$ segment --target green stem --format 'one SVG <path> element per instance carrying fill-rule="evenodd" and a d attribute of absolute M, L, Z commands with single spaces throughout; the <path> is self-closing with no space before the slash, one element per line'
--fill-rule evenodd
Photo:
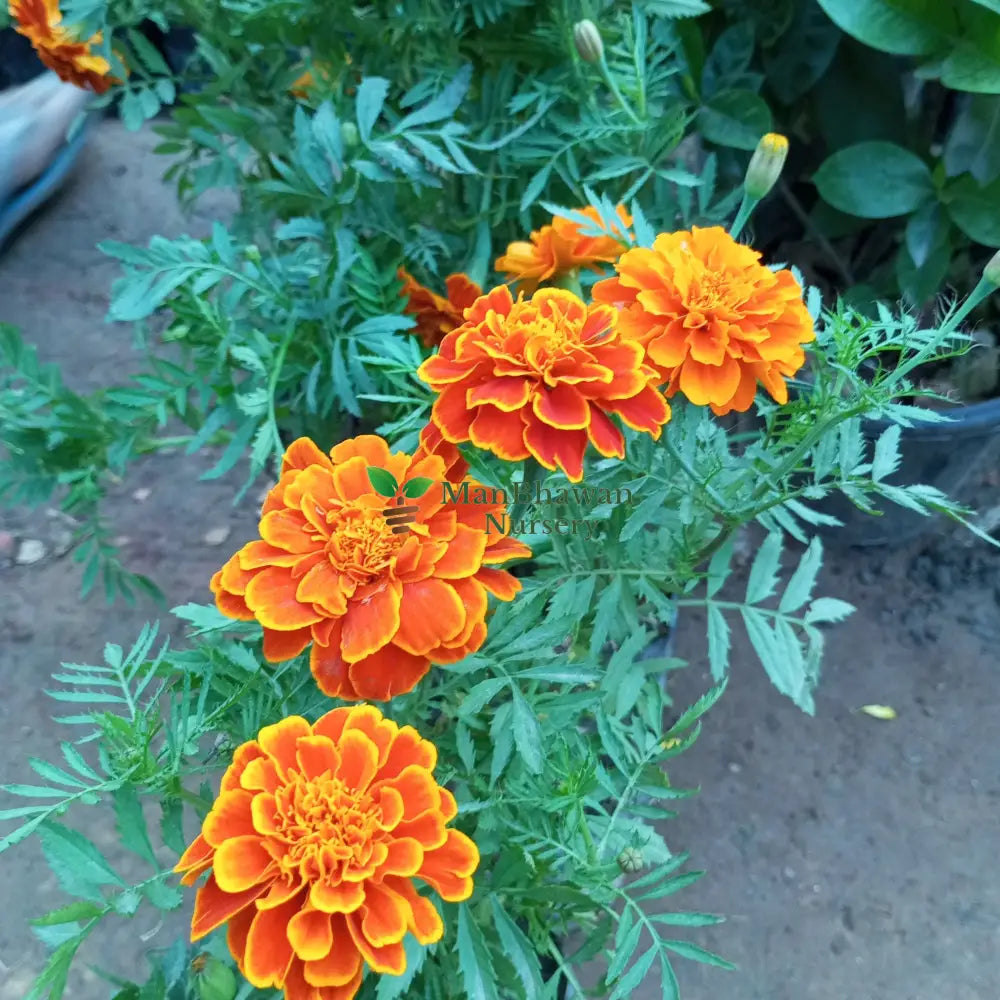
<path fill-rule="evenodd" d="M 609 69 L 606 59 L 602 53 L 599 65 L 599 68 L 603 78 L 617 101 L 636 125 L 642 126 L 643 122 L 635 113 L 622 94 Z"/>
<path fill-rule="evenodd" d="M 530 498 L 533 494 L 535 485 L 541 483 L 549 473 L 535 458 L 530 458 L 524 461 L 523 470 L 523 478 L 517 493 L 518 500 L 509 508 L 508 517 L 508 523 L 512 526 L 521 520 L 530 505 Z"/>
<path fill-rule="evenodd" d="M 749 193 L 745 192 L 736 217 L 731 227 L 730 234 L 734 240 L 738 239 L 743 229 L 760 199 L 752 197 Z"/>
<path fill-rule="evenodd" d="M 570 291 L 579 298 L 583 299 L 583 292 L 579 277 L 579 269 L 575 268 L 562 275 L 551 284 L 555 287 Z"/>

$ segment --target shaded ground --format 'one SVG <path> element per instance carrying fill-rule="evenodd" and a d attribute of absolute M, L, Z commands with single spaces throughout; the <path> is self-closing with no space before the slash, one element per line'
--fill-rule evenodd
<path fill-rule="evenodd" d="M 730 691 L 709 718 L 700 742 L 673 770 L 674 783 L 705 788 L 664 831 L 672 848 L 691 848 L 694 863 L 709 870 L 703 882 L 665 903 L 729 915 L 729 923 L 695 938 L 741 965 L 737 974 L 676 962 L 685 1000 L 996 1000 L 1000 950 L 1000 881 L 995 866 L 1000 795 L 998 648 L 1000 644 L 1000 557 L 981 543 L 968 547 L 952 532 L 942 531 L 890 554 L 880 550 L 830 555 L 823 592 L 850 600 L 861 610 L 848 624 L 830 631 L 825 679 L 811 720 L 775 693 L 744 643 L 737 643 Z M 93 247 L 105 237 L 143 244 L 153 233 L 205 232 L 211 209 L 185 222 L 160 178 L 151 135 L 133 136 L 107 121 L 71 189 L 0 260 L 0 320 L 18 325 L 44 358 L 63 364 L 69 383 L 80 389 L 120 378 L 129 362 L 130 330 L 102 322 L 116 266 Z M 104 641 L 130 644 L 155 608 L 104 608 L 99 599 L 81 606 L 77 564 L 56 555 L 66 528 L 45 513 L 0 512 L 0 532 L 43 542 L 48 554 L 32 565 L 16 565 L 0 551 L 0 667 L 4 681 L 0 725 L 8 740 L 0 782 L 30 780 L 27 756 L 50 757 L 61 734 L 49 720 L 55 705 L 41 691 L 60 661 L 99 662 Z M 234 510 L 230 503 L 241 473 L 213 483 L 196 482 L 213 457 L 168 455 L 141 462 L 108 505 L 131 566 L 154 577 L 174 604 L 206 600 L 209 574 L 254 528 L 253 498 Z M 25 920 L 65 902 L 34 843 L 19 845 L 0 860 L 0 898 L 7 904 L 0 930 L 0 1000 L 21 1000 L 44 960 Z M 176 927 L 165 927 L 143 944 L 155 921 L 112 922 L 84 958 L 143 977 L 142 949 L 171 943 Z M 694 664 L 678 685 L 677 699 L 700 694 L 706 682 L 702 621 L 690 614 L 683 622 L 679 648 Z M 104 1000 L 112 992 L 81 964 L 67 994 L 77 1000 Z M 974 488 L 982 506 L 999 504 L 997 471 L 986 469 Z M 892 704 L 900 717 L 883 723 L 854 711 L 867 703 Z M 112 831 L 87 831 L 101 843 L 111 843 Z M 659 996 L 658 984 L 647 984 L 636 996 Z"/>

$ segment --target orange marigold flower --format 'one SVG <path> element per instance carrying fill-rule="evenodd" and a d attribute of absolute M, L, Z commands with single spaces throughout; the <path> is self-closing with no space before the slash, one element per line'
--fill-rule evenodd
<path fill-rule="evenodd" d="M 622 337 L 616 325 L 617 313 L 611 305 L 587 305 L 572 293 L 561 289 L 541 289 L 530 300 L 514 299 L 505 285 L 480 298 L 466 313 L 466 322 L 444 339 L 439 352 L 423 363 L 417 374 L 438 393 L 430 415 L 445 442 L 469 442 L 506 460 L 518 461 L 532 456 L 550 470 L 561 468 L 574 483 L 582 480 L 584 455 L 588 441 L 605 457 L 624 457 L 624 436 L 608 415 L 617 414 L 626 425 L 657 437 L 670 416 L 669 405 L 656 387 L 658 373 L 644 362 L 643 345 Z"/>
<path fill-rule="evenodd" d="M 469 469 L 469 464 L 462 456 L 458 446 L 444 439 L 438 427 L 433 423 L 428 423 L 420 432 L 418 448 L 414 455 L 414 459 L 428 455 L 438 455 L 444 461 L 446 469 L 445 476 L 446 480 L 453 483 L 461 483 L 467 476 Z"/>
<path fill-rule="evenodd" d="M 517 241 L 508 245 L 506 253 L 495 261 L 495 270 L 507 275 L 509 280 L 518 282 L 521 290 L 531 293 L 542 283 L 559 277 L 575 269 L 583 267 L 599 272 L 602 264 L 615 262 L 623 251 L 622 242 L 608 235 L 586 236 L 581 234 L 579 224 L 565 217 L 555 216 L 551 224 L 531 233 L 530 241 Z M 632 225 L 632 218 L 623 205 L 618 205 L 616 211 L 626 230 Z M 596 223 L 601 223 L 600 214 L 591 206 L 578 210 Z"/>
<path fill-rule="evenodd" d="M 723 228 L 692 229 L 658 236 L 651 249 L 638 248 L 627 251 L 616 264 L 617 276 L 597 283 L 593 289 L 593 299 L 620 307 L 619 328 L 646 345 L 648 359 L 668 383 L 667 396 L 679 391 L 695 404 L 709 405 L 717 415 L 751 408 L 759 381 L 779 404 L 788 400 L 784 378 L 795 374 L 806 361 L 802 345 L 814 340 L 813 322 L 802 299 L 802 288 L 789 270 L 773 271 L 760 263 L 760 254 L 734 240 Z"/>
<path fill-rule="evenodd" d="M 429 348 L 438 346 L 445 335 L 461 325 L 464 320 L 464 312 L 482 293 L 480 286 L 462 273 L 451 274 L 446 279 L 447 297 L 440 296 L 416 281 L 404 268 L 400 268 L 396 276 L 405 283 L 399 295 L 409 300 L 404 312 L 417 318 L 417 322 L 412 332 L 420 336 L 424 345 Z"/>
<path fill-rule="evenodd" d="M 310 665 L 321 691 L 342 699 L 383 701 L 411 690 L 434 663 L 454 662 L 479 649 L 486 638 L 487 592 L 509 602 L 520 589 L 517 579 L 494 566 L 531 553 L 525 544 L 495 532 L 486 533 L 487 513 L 502 519 L 505 505 L 456 502 L 444 493 L 446 462 L 439 455 L 391 453 L 386 442 L 377 436 L 365 435 L 339 443 L 325 456 L 308 437 L 295 441 L 285 453 L 280 480 L 263 503 L 259 538 L 242 547 L 210 581 L 220 611 L 233 618 L 258 621 L 264 629 L 264 658 L 273 663 L 297 656 L 312 642 Z M 434 483 L 420 498 L 402 501 L 416 510 L 405 530 L 386 516 L 398 513 L 391 500 L 377 493 L 368 477 L 369 466 L 386 470 L 402 488 L 411 480 L 426 477 Z"/>
<path fill-rule="evenodd" d="M 209 868 L 213 870 L 197 894 L 191 928 L 195 942 L 228 921 L 227 941 L 243 975 L 254 987 L 284 989 L 287 1000 L 351 1000 L 359 989 L 365 964 L 371 971 L 399 976 L 407 968 L 403 940 L 409 931 L 423 946 L 438 941 L 444 932 L 441 918 L 432 902 L 418 893 L 412 879 L 420 879 L 451 903 L 469 898 L 480 857 L 474 842 L 447 824 L 458 814 L 454 796 L 434 780 L 437 749 L 409 726 L 400 728 L 369 704 L 334 709 L 312 725 L 297 715 L 262 729 L 257 738 L 240 746 L 223 778 L 220 792 L 198 835 L 175 866 L 188 886 Z"/>
<path fill-rule="evenodd" d="M 119 81 L 110 76 L 110 63 L 103 57 L 92 52 L 92 47 L 101 43 L 102 37 L 100 33 L 81 41 L 72 30 L 64 26 L 58 0 L 10 0 L 8 10 L 14 21 L 15 30 L 31 42 L 43 64 L 56 73 L 65 82 L 102 94 Z"/>

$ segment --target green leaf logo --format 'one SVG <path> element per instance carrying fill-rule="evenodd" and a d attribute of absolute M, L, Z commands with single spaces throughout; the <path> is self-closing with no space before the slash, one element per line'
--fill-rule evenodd
<path fill-rule="evenodd" d="M 394 477 L 386 470 L 376 467 L 367 467 L 368 477 L 374 489 L 379 494 L 390 499 L 396 496 L 399 486 Z"/>
<path fill-rule="evenodd" d="M 404 494 L 406 498 L 414 499 L 424 496 L 433 484 L 433 480 L 426 477 L 418 477 L 407 482 L 404 488 Z"/>

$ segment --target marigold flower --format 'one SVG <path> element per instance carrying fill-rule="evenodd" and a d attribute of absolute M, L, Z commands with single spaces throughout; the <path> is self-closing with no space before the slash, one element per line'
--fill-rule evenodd
<path fill-rule="evenodd" d="M 583 236 L 579 224 L 565 217 L 555 216 L 551 224 L 531 233 L 530 241 L 517 241 L 509 244 L 505 254 L 495 261 L 495 270 L 507 275 L 509 280 L 518 283 L 520 289 L 531 294 L 541 283 L 550 281 L 580 267 L 601 271 L 600 265 L 614 262 L 623 251 L 622 242 L 611 236 Z M 618 205 L 616 210 L 625 230 L 631 227 L 633 220 L 623 205 Z M 579 211 L 598 224 L 601 220 L 599 213 L 590 205 Z"/>
<path fill-rule="evenodd" d="M 462 273 L 451 274 L 446 279 L 447 296 L 443 297 L 421 285 L 404 269 L 400 268 L 396 276 L 405 283 L 399 295 L 409 300 L 403 312 L 416 317 L 417 323 L 413 332 L 421 337 L 423 344 L 430 348 L 438 346 L 445 335 L 461 325 L 464 320 L 464 312 L 482 293 L 480 286 Z"/>
<path fill-rule="evenodd" d="M 80 40 L 72 30 L 64 26 L 58 0 L 9 0 L 9 12 L 14 21 L 14 29 L 32 43 L 42 63 L 57 74 L 61 80 L 103 95 L 117 80 L 110 75 L 110 63 L 103 57 L 92 52 L 92 47 L 101 43 L 103 36 L 99 33 L 88 39 Z"/>
<path fill-rule="evenodd" d="M 436 455 L 442 458 L 446 466 L 445 479 L 453 483 L 460 483 L 466 477 L 469 470 L 469 464 L 462 456 L 458 446 L 444 439 L 439 428 L 433 423 L 429 423 L 421 430 L 418 448 L 414 455 L 414 460 L 427 455 Z"/>
<path fill-rule="evenodd" d="M 624 457 L 624 436 L 609 416 L 616 413 L 626 425 L 658 438 L 661 426 L 669 420 L 670 408 L 656 387 L 658 373 L 644 362 L 643 346 L 622 336 L 616 325 L 616 311 L 607 305 L 587 305 L 568 290 L 541 289 L 530 300 L 514 299 L 505 285 L 478 299 L 466 313 L 466 323 L 444 338 L 439 353 L 426 360 L 417 374 L 438 393 L 430 415 L 445 442 L 467 442 L 513 462 L 532 456 L 548 469 L 561 468 L 574 483 L 582 480 L 584 455 L 588 441 L 605 457 Z"/>
<path fill-rule="evenodd" d="M 264 629 L 264 658 L 275 663 L 299 655 L 311 641 L 310 668 L 322 692 L 348 700 L 385 700 L 410 691 L 434 663 L 454 662 L 479 649 L 486 637 L 487 592 L 509 602 L 520 589 L 517 579 L 494 566 L 531 553 L 525 544 L 496 532 L 487 533 L 487 514 L 502 518 L 505 505 L 461 503 L 445 495 L 446 462 L 439 455 L 390 453 L 387 443 L 377 436 L 364 435 L 337 444 L 327 458 L 308 437 L 296 440 L 284 455 L 281 478 L 261 507 L 260 538 L 247 544 L 214 575 L 210 584 L 220 611 L 234 619 L 258 621 Z M 376 492 L 368 476 L 369 466 L 385 470 L 403 487 L 410 480 L 427 477 L 435 484 L 421 497 L 404 501 L 416 510 L 407 531 L 395 531 L 387 519 L 392 501 Z"/>
<path fill-rule="evenodd" d="M 801 345 L 814 340 L 813 322 L 803 302 L 801 286 L 788 269 L 775 272 L 760 263 L 760 253 L 736 242 L 722 227 L 695 228 L 657 237 L 652 249 L 638 248 L 627 251 L 616 264 L 617 276 L 597 283 L 592 290 L 595 301 L 617 305 L 621 310 L 619 326 L 624 335 L 645 343 L 648 360 L 661 371 L 668 398 L 679 390 L 696 405 L 709 405 L 718 416 L 751 408 L 758 381 L 778 403 L 787 403 L 786 377 L 796 374 L 806 359 Z"/>
<path fill-rule="evenodd" d="M 297 715 L 262 729 L 257 738 L 240 746 L 223 778 L 219 794 L 199 833 L 176 865 L 183 884 L 192 885 L 209 867 L 213 870 L 197 894 L 190 932 L 196 941 L 227 922 L 227 942 L 243 976 L 257 989 L 282 988 L 288 1000 L 351 1000 L 359 990 L 365 966 L 375 972 L 400 976 L 407 968 L 403 940 L 409 931 L 423 946 L 441 939 L 443 922 L 432 902 L 418 893 L 412 879 L 421 879 L 447 901 L 463 901 L 473 893 L 472 875 L 480 860 L 476 846 L 465 834 L 446 826 L 458 814 L 454 796 L 434 780 L 437 749 L 409 726 L 399 727 L 369 704 L 334 709 L 312 725 Z"/>

